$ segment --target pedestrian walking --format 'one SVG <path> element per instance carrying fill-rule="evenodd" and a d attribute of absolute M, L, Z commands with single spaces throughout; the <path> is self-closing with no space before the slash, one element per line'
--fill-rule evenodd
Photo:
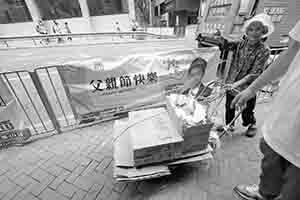
<path fill-rule="evenodd" d="M 132 31 L 135 32 L 137 31 L 138 25 L 136 21 L 134 20 L 132 20 Z M 135 34 L 133 32 L 132 38 L 135 38 Z"/>
<path fill-rule="evenodd" d="M 42 35 L 48 35 L 48 32 L 46 27 L 42 20 L 38 20 L 38 22 L 35 28 L 38 33 Z M 40 41 L 40 45 L 41 44 L 45 43 L 46 45 L 49 44 L 50 41 L 49 38 L 45 38 L 47 39 L 43 39 Z"/>
<path fill-rule="evenodd" d="M 65 21 L 64 26 L 64 33 L 67 34 L 71 34 L 71 32 L 70 28 L 67 21 L 66 23 Z M 68 36 L 67 40 L 68 40 L 72 41 L 72 37 L 70 36 Z"/>
<path fill-rule="evenodd" d="M 122 38 L 121 31 L 120 27 L 119 22 L 116 22 L 115 24 L 115 28 L 116 32 L 121 33 L 119 34 L 120 38 Z"/>
<path fill-rule="evenodd" d="M 52 29 L 53 33 L 58 35 L 61 34 L 62 34 L 62 32 L 61 28 L 59 24 L 56 20 L 53 20 L 53 24 Z M 62 38 L 58 36 L 57 38 L 57 42 L 59 43 L 63 42 L 63 39 Z"/>
<path fill-rule="evenodd" d="M 272 33 L 274 29 L 270 16 L 265 14 L 261 14 L 254 17 L 250 20 L 245 23 L 244 31 L 245 37 L 240 41 L 232 45 L 231 45 L 234 51 L 233 55 L 233 59 L 229 68 L 228 75 L 225 81 L 226 83 L 231 85 L 231 88 L 241 91 L 251 84 L 263 71 L 265 67 L 266 63 L 270 56 L 270 52 L 263 42 L 266 37 Z M 256 120 L 254 115 L 254 111 L 256 103 L 256 96 L 254 96 L 248 100 L 245 108 L 242 113 L 243 126 L 246 128 L 245 136 L 252 137 L 256 135 L 257 128 L 256 127 Z M 232 102 L 236 95 L 236 93 L 233 89 L 226 92 L 225 113 L 225 120 L 227 126 L 235 117 L 236 108 L 231 108 L 230 106 Z M 234 123 L 229 127 L 229 131 L 234 131 Z"/>
<path fill-rule="evenodd" d="M 287 200 L 300 200 L 300 194 L 299 186 L 300 182 L 300 137 L 300 94 L 299 96 L 300 87 L 300 20 L 289 34 L 290 40 L 288 49 L 276 59 L 260 77 L 256 80 L 246 89 L 236 96 L 232 102 L 232 107 L 236 106 L 243 107 L 247 101 L 255 96 L 256 92 L 270 82 L 276 80 L 285 75 L 281 81 L 280 87 L 277 95 L 272 103 L 270 113 L 266 116 L 262 131 L 263 136 L 260 143 L 260 149 L 263 154 L 263 158 L 261 161 L 261 172 L 259 185 L 239 185 L 234 188 L 234 194 L 241 199 L 254 200 L 272 200 L 276 199 Z"/>

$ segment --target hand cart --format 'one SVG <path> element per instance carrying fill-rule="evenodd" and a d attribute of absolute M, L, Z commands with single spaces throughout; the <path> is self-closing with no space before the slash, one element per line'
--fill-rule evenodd
<path fill-rule="evenodd" d="M 114 172 L 114 177 L 119 181 L 135 181 L 156 178 L 171 174 L 171 169 L 175 167 L 180 164 L 200 161 L 213 158 L 212 154 L 216 150 L 220 143 L 218 134 L 211 130 L 212 125 L 207 129 L 208 125 L 215 123 L 209 119 L 213 116 L 224 97 L 227 90 L 233 90 L 230 85 L 226 85 L 218 81 L 212 81 L 205 86 L 207 87 L 219 87 L 219 91 L 207 97 L 199 96 L 196 99 L 208 106 L 212 106 L 212 102 L 216 102 L 215 106 L 209 114 L 206 122 L 196 127 L 205 129 L 205 133 L 209 133 L 208 144 L 206 149 L 201 150 L 197 150 L 190 153 L 184 153 L 180 158 L 173 160 L 164 161 L 160 163 L 155 163 L 139 167 L 136 167 L 136 165 L 132 164 L 132 159 L 126 160 L 125 164 L 121 162 L 119 158 L 123 158 L 128 156 L 120 157 L 121 153 L 127 152 L 128 155 L 128 149 L 124 150 L 125 146 L 122 141 L 126 136 L 126 131 L 134 126 L 138 123 L 143 122 L 147 120 L 155 120 L 153 119 L 163 112 L 159 112 L 156 114 L 153 113 L 148 116 L 144 116 L 143 119 L 127 123 L 127 121 L 123 122 L 119 121 L 119 123 L 125 123 L 124 127 L 120 129 L 115 129 L 114 143 L 115 143 L 114 157 L 115 161 Z M 224 130 L 221 134 L 221 138 L 228 133 L 228 126 L 225 126 Z M 233 123 L 237 118 L 241 112 L 241 110 L 232 122 Z M 211 137 L 213 132 L 215 133 L 215 137 Z M 129 163 L 126 161 L 131 160 Z"/>
<path fill-rule="evenodd" d="M 208 118 L 210 118 L 211 119 L 216 113 L 219 106 L 223 100 L 225 96 L 227 91 L 234 91 L 237 95 L 240 91 L 236 89 L 231 87 L 231 85 L 227 84 L 225 84 L 222 82 L 218 80 L 214 80 L 214 81 L 209 82 L 196 99 L 197 100 L 201 102 L 203 102 L 211 106 L 212 102 L 216 102 L 215 106 L 209 114 Z M 223 127 L 223 130 L 219 136 L 219 138 L 221 138 L 225 135 L 229 133 L 229 128 L 238 118 L 241 114 L 243 110 L 244 109 L 239 109 L 238 113 L 237 113 L 232 121 L 228 124 Z M 215 87 L 217 92 L 214 94 L 207 97 L 202 96 L 206 88 L 210 88 L 211 87 Z"/>

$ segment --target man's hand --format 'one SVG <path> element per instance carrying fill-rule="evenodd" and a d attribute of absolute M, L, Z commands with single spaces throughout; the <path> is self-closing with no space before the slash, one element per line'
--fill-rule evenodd
<path fill-rule="evenodd" d="M 240 86 L 239 82 L 236 82 L 230 85 L 231 89 L 233 89 L 233 90 L 238 88 Z"/>
<path fill-rule="evenodd" d="M 250 99 L 255 96 L 255 92 L 252 90 L 248 88 L 246 89 L 237 95 L 234 99 L 231 104 L 231 108 L 237 107 L 242 108 L 246 105 L 246 102 Z"/>

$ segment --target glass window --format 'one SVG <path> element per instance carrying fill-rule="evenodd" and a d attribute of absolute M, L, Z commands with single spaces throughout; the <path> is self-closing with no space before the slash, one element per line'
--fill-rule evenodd
<path fill-rule="evenodd" d="M 208 13 L 209 16 L 213 17 L 217 16 L 221 16 L 222 17 L 227 16 L 230 11 L 231 7 L 231 5 L 226 5 L 226 6 L 210 7 Z"/>
<path fill-rule="evenodd" d="M 78 0 L 35 0 L 38 7 L 41 13 L 42 17 L 43 20 L 60 19 L 64 18 L 81 17 L 82 15 L 80 7 Z"/>
<path fill-rule="evenodd" d="M 87 2 L 90 14 L 92 16 L 110 15 L 115 14 L 128 13 L 128 9 L 127 0 L 87 0 Z"/>
<path fill-rule="evenodd" d="M 136 18 L 139 24 L 143 26 L 146 25 L 148 25 L 150 22 L 150 4 L 148 0 L 134 0 L 135 12 Z M 164 13 L 160 13 L 161 16 Z"/>
<path fill-rule="evenodd" d="M 24 0 L 0 0 L 0 23 L 3 24 L 12 23 L 23 22 L 32 21 L 32 19 L 26 4 L 25 4 Z"/>
<path fill-rule="evenodd" d="M 166 13 L 167 12 L 166 9 L 166 5 L 167 4 L 163 3 L 161 4 L 160 5 L 160 15 L 162 15 Z"/>

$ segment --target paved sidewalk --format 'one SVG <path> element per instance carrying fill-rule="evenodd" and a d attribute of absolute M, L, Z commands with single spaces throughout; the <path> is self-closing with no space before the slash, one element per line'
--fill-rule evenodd
<path fill-rule="evenodd" d="M 261 156 L 258 149 L 259 136 L 252 139 L 246 138 L 237 134 L 232 137 L 227 136 L 223 140 L 222 147 L 217 153 L 214 160 L 208 163 L 195 163 L 182 166 L 175 169 L 172 175 L 164 178 L 134 183 L 116 183 L 113 178 L 113 162 L 112 131 L 113 121 L 103 124 L 66 133 L 39 140 L 23 147 L 12 147 L 0 151 L 0 200 L 83 200 L 114 200 L 119 199 L 138 200 L 142 199 L 157 200 L 233 200 L 232 189 L 237 183 L 256 183 L 259 175 L 259 163 Z M 262 119 L 267 108 L 265 104 L 259 104 L 257 113 L 258 121 Z"/>

